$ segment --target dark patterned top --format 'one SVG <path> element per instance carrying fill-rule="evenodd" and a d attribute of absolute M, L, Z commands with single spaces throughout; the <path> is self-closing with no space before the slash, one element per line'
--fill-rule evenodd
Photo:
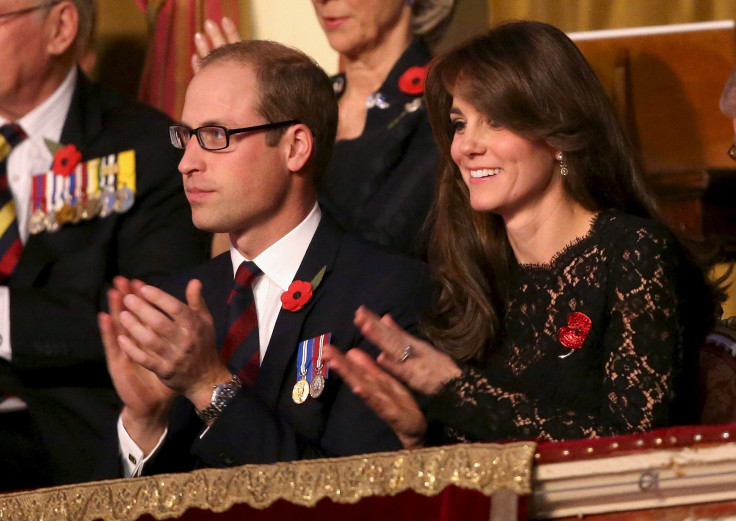
<path fill-rule="evenodd" d="M 547 265 L 517 265 L 512 273 L 510 302 L 504 320 L 505 336 L 493 347 L 484 366 L 462 365 L 462 376 L 448 383 L 428 404 L 428 416 L 446 424 L 443 441 L 488 441 L 506 439 L 527 439 L 560 440 L 632 433 L 692 421 L 696 352 L 712 319 L 712 306 L 700 271 L 687 262 L 678 242 L 662 224 L 620 213 L 604 212 L 597 216 L 588 235 L 561 251 Z M 590 319 L 589 333 L 575 321 L 575 313 L 582 313 Z"/>
<path fill-rule="evenodd" d="M 337 141 L 327 168 L 320 182 L 319 191 L 320 204 L 348 231 L 398 251 L 417 257 L 424 257 L 426 246 L 426 231 L 422 226 L 434 200 L 439 154 L 433 139 L 426 109 L 422 98 L 423 80 L 417 90 L 405 88 L 407 80 L 426 66 L 431 57 L 427 46 L 416 38 L 396 63 L 378 92 L 373 95 L 374 103 L 368 112 L 362 135 L 357 138 Z M 345 89 L 345 75 L 332 78 L 339 97 Z"/>

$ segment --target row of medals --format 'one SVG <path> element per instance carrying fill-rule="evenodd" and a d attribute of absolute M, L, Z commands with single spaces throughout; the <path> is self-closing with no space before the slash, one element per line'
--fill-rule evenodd
<path fill-rule="evenodd" d="M 58 210 L 46 212 L 39 208 L 34 209 L 29 222 L 29 230 L 31 234 L 37 234 L 45 231 L 54 232 L 67 223 L 76 224 L 83 220 L 90 220 L 98 216 L 102 218 L 106 217 L 113 212 L 124 213 L 132 207 L 135 198 L 132 190 L 124 186 L 116 189 L 111 186 L 105 186 L 101 193 L 90 195 L 83 201 L 77 198 L 76 202 L 72 202 L 70 197 L 66 195 L 64 204 Z"/>
<path fill-rule="evenodd" d="M 324 389 L 325 383 L 325 379 L 321 372 L 322 366 L 318 366 L 314 376 L 313 375 L 311 386 L 306 377 L 306 372 L 302 373 L 300 378 L 293 387 L 292 394 L 293 401 L 297 404 L 303 404 L 310 396 L 315 399 L 319 397 Z"/>

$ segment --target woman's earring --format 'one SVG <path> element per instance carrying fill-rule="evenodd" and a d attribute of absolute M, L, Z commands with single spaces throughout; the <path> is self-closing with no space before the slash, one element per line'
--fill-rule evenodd
<path fill-rule="evenodd" d="M 564 155 L 562 151 L 558 151 L 555 157 L 556 157 L 557 162 L 558 160 L 560 164 L 560 172 L 562 176 L 567 176 L 569 172 L 566 161 Z"/>

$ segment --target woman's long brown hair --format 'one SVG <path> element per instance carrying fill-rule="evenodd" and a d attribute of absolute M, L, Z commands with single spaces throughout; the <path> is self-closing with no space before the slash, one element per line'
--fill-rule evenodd
<path fill-rule="evenodd" d="M 642 217 L 658 217 L 654 199 L 644 184 L 638 159 L 617 120 L 612 105 L 594 73 L 578 49 L 561 30 L 543 23 L 522 21 L 501 24 L 484 35 L 473 38 L 434 60 L 428 74 L 425 93 L 432 129 L 441 154 L 436 202 L 431 219 L 433 226 L 428 255 L 438 286 L 434 302 L 423 321 L 423 331 L 438 347 L 458 360 L 481 359 L 502 333 L 502 324 L 513 257 L 502 219 L 496 215 L 477 212 L 470 207 L 467 187 L 450 155 L 453 131 L 449 116 L 453 96 L 460 97 L 490 119 L 530 140 L 542 140 L 555 149 L 564 152 L 570 173 L 564 179 L 564 187 L 574 199 L 591 211 L 617 209 Z"/>

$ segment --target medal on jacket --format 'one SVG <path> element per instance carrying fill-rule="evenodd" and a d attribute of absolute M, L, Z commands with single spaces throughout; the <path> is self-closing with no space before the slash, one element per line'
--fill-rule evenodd
<path fill-rule="evenodd" d="M 29 222 L 28 227 L 30 234 L 36 234 L 45 230 L 45 201 L 44 194 L 45 180 L 43 176 L 34 176 L 32 179 L 32 213 Z"/>
<path fill-rule="evenodd" d="M 312 349 L 313 353 L 311 367 L 313 372 L 310 387 L 310 396 L 316 399 L 321 395 L 324 389 L 328 369 L 326 363 L 322 361 L 323 345 L 330 342 L 331 334 L 327 333 L 309 341 L 315 344 Z"/>
<path fill-rule="evenodd" d="M 136 189 L 135 150 L 128 150 L 77 163 L 60 173 L 53 170 L 33 176 L 33 191 L 31 201 L 31 214 L 28 227 L 30 233 L 53 232 L 67 224 L 77 224 L 83 220 L 90 220 L 97 217 L 106 217 L 111 214 L 127 212 L 134 205 Z"/>
<path fill-rule="evenodd" d="M 116 179 L 119 169 L 117 162 L 115 160 L 115 155 L 112 154 L 102 159 L 102 163 L 100 167 L 100 171 L 101 207 L 99 215 L 103 218 L 111 214 L 114 210 L 115 203 L 116 199 L 115 194 L 115 189 Z"/>
<path fill-rule="evenodd" d="M 135 154 L 133 150 L 130 150 L 119 153 L 117 158 L 119 169 L 117 180 L 117 189 L 115 193 L 114 211 L 118 213 L 125 213 L 133 206 L 135 199 L 135 185 L 136 181 L 135 170 Z"/>
<path fill-rule="evenodd" d="M 59 228 L 59 224 L 56 219 L 56 204 L 58 185 L 56 177 L 51 171 L 50 173 L 45 175 L 46 201 L 46 206 L 47 210 L 44 221 L 45 230 L 49 232 L 56 232 Z"/>
<path fill-rule="evenodd" d="M 292 399 L 297 404 L 301 404 L 305 402 L 309 396 L 310 390 L 309 382 L 307 381 L 308 371 L 311 364 L 310 350 L 309 341 L 304 341 L 299 344 L 299 350 L 297 356 L 297 380 L 292 392 Z"/>

